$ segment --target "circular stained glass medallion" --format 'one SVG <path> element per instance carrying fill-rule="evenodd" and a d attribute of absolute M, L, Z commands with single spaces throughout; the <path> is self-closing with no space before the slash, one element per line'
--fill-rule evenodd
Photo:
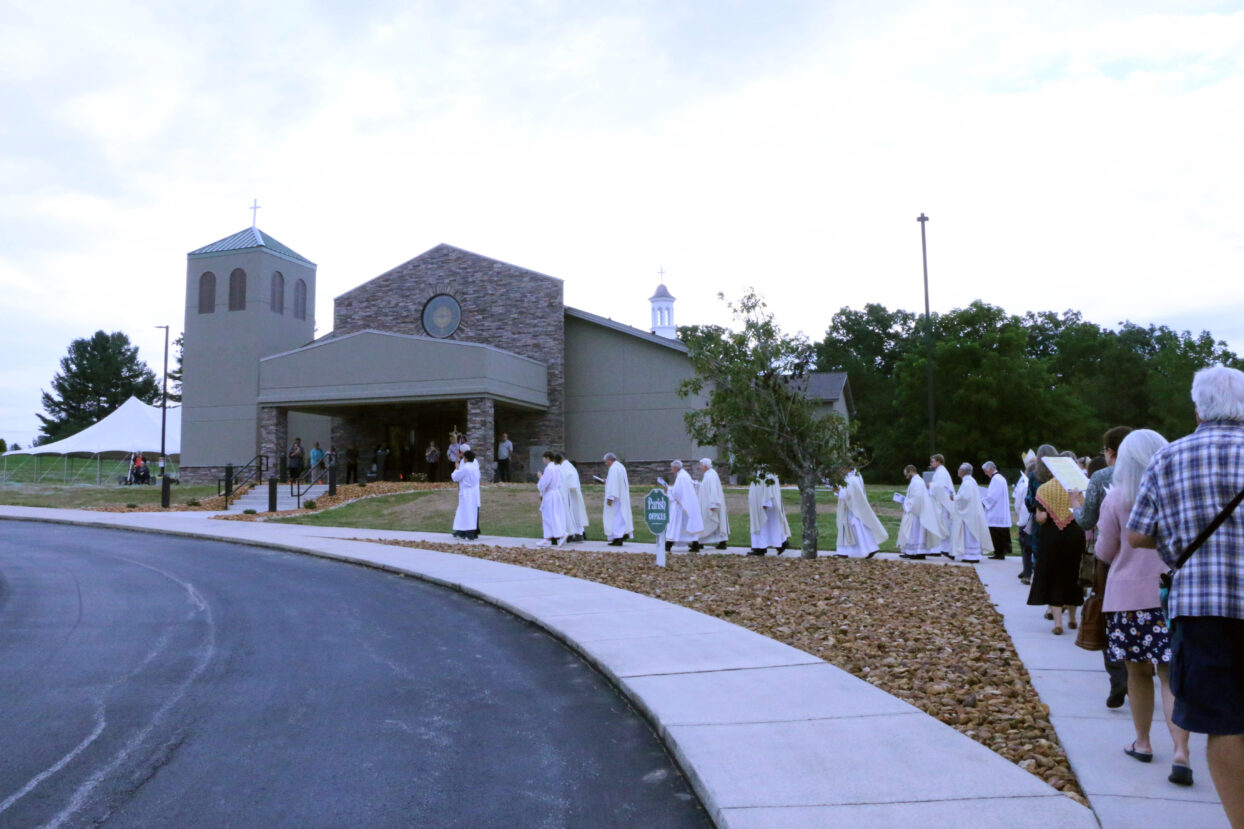
<path fill-rule="evenodd" d="M 431 336 L 439 338 L 446 338 L 452 335 L 458 328 L 461 320 L 461 309 L 459 304 L 451 295 L 441 294 L 431 298 L 424 307 L 422 315 L 422 321 L 425 331 Z"/>

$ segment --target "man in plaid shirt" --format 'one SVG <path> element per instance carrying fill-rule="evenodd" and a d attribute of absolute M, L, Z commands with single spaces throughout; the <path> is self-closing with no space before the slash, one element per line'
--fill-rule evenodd
<path fill-rule="evenodd" d="M 1226 520 L 1190 558 L 1174 579 L 1169 598 L 1172 655 L 1171 681 L 1176 700 L 1172 721 L 1190 731 L 1208 734 L 1208 759 L 1214 783 L 1233 827 L 1244 827 L 1244 511 L 1242 507 Z M 1173 565 L 1180 554 L 1244 486 L 1244 371 L 1217 366 L 1197 371 L 1191 388 L 1198 424 L 1195 431 L 1156 452 L 1143 476 L 1128 525 L 1131 546 L 1157 548 L 1164 561 Z"/>

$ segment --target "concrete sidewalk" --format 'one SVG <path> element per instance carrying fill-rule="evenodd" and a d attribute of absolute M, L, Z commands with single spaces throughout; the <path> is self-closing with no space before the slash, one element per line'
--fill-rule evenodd
<path fill-rule="evenodd" d="M 345 540 L 349 537 L 406 537 L 415 534 L 210 520 L 205 513 L 116 513 L 0 507 L 0 518 L 52 521 L 225 539 L 361 563 L 430 580 L 497 604 L 551 632 L 612 680 L 652 722 L 719 827 L 885 827 L 919 825 L 923 828 L 1006 825 L 1010 829 L 1097 826 L 1092 813 L 1000 756 L 908 704 L 815 657 L 722 620 L 652 598 L 561 575 L 466 556 Z M 513 547 L 515 539 L 495 539 Z"/>
<path fill-rule="evenodd" d="M 1050 708 L 1050 719 L 1103 829 L 1135 829 L 1142 826 L 1192 827 L 1210 829 L 1230 827 L 1210 777 L 1205 756 L 1206 736 L 1192 734 L 1191 759 L 1195 781 L 1192 787 L 1175 786 L 1166 779 L 1171 770 L 1172 748 L 1155 679 L 1155 711 L 1150 736 L 1155 751 L 1153 763 L 1142 764 L 1122 752 L 1135 738 L 1129 704 L 1113 711 L 1104 706 L 1110 683 L 1103 667 L 1101 653 L 1082 650 L 1074 645 L 1075 631 L 1068 630 L 1061 636 L 1052 635 L 1052 623 L 1043 618 L 1044 608 L 1026 605 L 1029 588 L 1018 581 L 1019 563 L 1017 556 L 1005 562 L 986 561 L 977 571 L 1003 618 L 1008 631 L 1042 701 Z"/>

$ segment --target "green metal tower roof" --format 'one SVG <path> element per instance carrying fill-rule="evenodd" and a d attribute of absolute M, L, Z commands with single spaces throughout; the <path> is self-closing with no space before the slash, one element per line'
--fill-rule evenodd
<path fill-rule="evenodd" d="M 290 259 L 315 267 L 315 263 L 255 227 L 250 227 L 225 238 L 190 252 L 188 256 L 192 258 L 201 258 L 225 252 L 264 248 Z"/>

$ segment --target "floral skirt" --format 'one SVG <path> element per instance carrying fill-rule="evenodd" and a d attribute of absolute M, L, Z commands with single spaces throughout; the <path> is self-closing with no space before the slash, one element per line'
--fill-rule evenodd
<path fill-rule="evenodd" d="M 1159 607 L 1145 610 L 1107 612 L 1106 619 L 1108 646 L 1112 660 L 1128 662 L 1149 662 L 1153 664 L 1168 664 L 1171 658 L 1170 634 L 1164 615 Z"/>

